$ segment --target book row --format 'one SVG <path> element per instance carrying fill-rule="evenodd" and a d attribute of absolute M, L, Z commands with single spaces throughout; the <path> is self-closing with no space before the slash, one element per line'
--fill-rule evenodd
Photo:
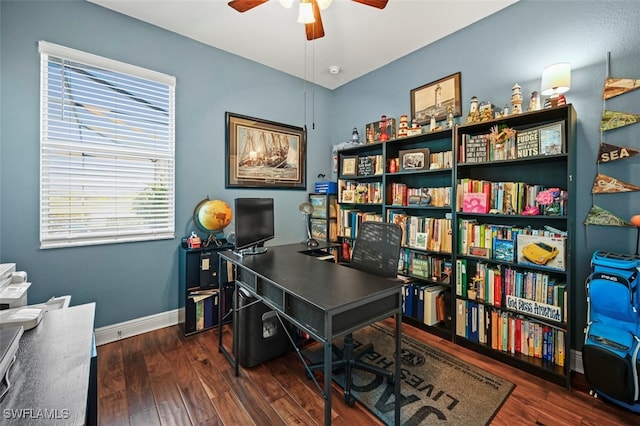
<path fill-rule="evenodd" d="M 565 331 L 535 321 L 513 313 L 489 307 L 474 301 L 458 299 L 456 303 L 456 335 L 466 338 L 473 342 L 485 345 L 491 349 L 513 354 L 519 354 L 537 358 L 554 363 L 559 366 L 564 366 L 566 358 L 565 349 Z"/>
<path fill-rule="evenodd" d="M 398 224 L 403 229 L 403 238 L 402 245 L 406 247 L 445 253 L 451 253 L 452 249 L 452 236 L 451 219 L 407 215 L 406 212 L 399 210 L 387 210 L 387 221 Z"/>
<path fill-rule="evenodd" d="M 439 283 L 446 284 L 450 284 L 452 272 L 452 266 L 451 259 L 446 257 L 415 252 L 409 249 L 401 249 L 398 270 L 403 274 L 411 277 L 415 277 L 433 281 Z"/>
<path fill-rule="evenodd" d="M 513 129 L 493 129 L 492 133 L 470 135 L 462 134 L 459 150 L 459 163 L 479 163 L 491 161 L 510 160 L 530 157 L 554 155 L 558 155 L 566 152 L 563 121 L 550 124 L 517 130 Z"/>
<path fill-rule="evenodd" d="M 193 303 L 195 306 L 195 330 L 202 330 L 214 326 L 218 321 L 218 302 L 219 294 L 218 289 L 213 289 L 209 290 L 200 290 L 189 293 L 188 298 L 188 303 Z"/>
<path fill-rule="evenodd" d="M 531 266 L 537 266 L 562 271 L 566 270 L 566 236 L 563 231 L 557 230 L 523 228 L 514 226 L 479 223 L 474 219 L 460 219 L 458 224 L 459 236 L 459 254 L 485 258 Z"/>
<path fill-rule="evenodd" d="M 363 221 L 383 221 L 383 218 L 381 214 L 377 213 L 363 211 L 356 209 L 341 209 L 339 217 L 339 227 L 338 231 L 340 236 L 351 238 L 356 238 L 359 227 Z"/>
<path fill-rule="evenodd" d="M 480 262 L 475 263 L 475 272 L 468 271 L 467 259 L 456 259 L 456 295 L 513 311 L 523 313 L 543 319 L 558 322 L 565 322 L 567 317 L 567 284 L 544 272 L 528 271 L 523 271 L 511 268 L 505 268 Z"/>
<path fill-rule="evenodd" d="M 382 203 L 382 182 L 362 182 L 347 180 L 339 180 L 339 201 L 343 203 L 352 203 L 365 204 L 367 203 L 378 204 Z"/>
<path fill-rule="evenodd" d="M 473 213 L 487 213 L 492 212 L 517 215 L 525 214 L 558 215 L 566 215 L 568 206 L 568 192 L 558 188 L 548 188 L 541 185 L 518 182 L 494 182 L 483 180 L 466 179 L 458 179 L 457 186 L 457 211 Z M 557 195 L 551 200 L 547 200 L 544 196 L 551 191 L 557 191 Z M 544 202 L 556 203 L 553 210 L 541 203 L 539 199 L 544 199 Z"/>
<path fill-rule="evenodd" d="M 414 188 L 402 183 L 393 183 L 391 186 L 391 204 L 395 206 L 419 206 L 446 207 L 450 206 L 451 198 L 451 187 L 438 187 L 434 188 L 426 187 Z"/>
<path fill-rule="evenodd" d="M 427 325 L 432 326 L 443 323 L 451 316 L 449 305 L 447 287 L 434 284 L 427 284 L 421 281 L 407 283 L 403 288 L 403 315 L 411 317 Z"/>

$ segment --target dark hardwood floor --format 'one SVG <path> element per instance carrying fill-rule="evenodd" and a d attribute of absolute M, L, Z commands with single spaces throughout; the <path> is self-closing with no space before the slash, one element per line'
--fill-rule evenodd
<path fill-rule="evenodd" d="M 240 376 L 234 377 L 232 368 L 217 348 L 218 334 L 216 329 L 185 337 L 178 326 L 172 326 L 98 347 L 98 379 L 99 425 L 323 425 L 323 403 L 319 391 L 305 376 L 299 360 L 293 352 L 249 369 L 240 369 Z M 403 332 L 515 383 L 516 387 L 494 419 L 491 425 L 640 425 L 640 416 L 588 395 L 583 378 L 576 376 L 572 392 L 405 324 Z M 382 424 L 360 405 L 350 408 L 343 402 L 339 389 L 333 388 L 332 419 L 334 425 L 371 425 Z M 231 331 L 227 326 L 222 337 L 228 343 Z M 394 320 L 387 320 L 391 326 Z"/>

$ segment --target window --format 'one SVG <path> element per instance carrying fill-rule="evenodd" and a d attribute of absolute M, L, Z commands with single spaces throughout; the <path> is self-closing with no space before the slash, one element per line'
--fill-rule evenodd
<path fill-rule="evenodd" d="M 40 248 L 50 248 L 174 238 L 174 187 L 175 149 L 174 128 L 175 78 L 156 72 L 41 41 L 39 47 L 41 59 L 40 216 Z"/>

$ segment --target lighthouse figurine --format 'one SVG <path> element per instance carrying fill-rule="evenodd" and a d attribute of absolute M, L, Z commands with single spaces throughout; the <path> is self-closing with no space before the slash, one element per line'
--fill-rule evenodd
<path fill-rule="evenodd" d="M 522 99 L 521 88 L 517 83 L 513 86 L 512 91 L 511 101 L 512 107 L 512 114 L 521 114 L 522 112 Z"/>

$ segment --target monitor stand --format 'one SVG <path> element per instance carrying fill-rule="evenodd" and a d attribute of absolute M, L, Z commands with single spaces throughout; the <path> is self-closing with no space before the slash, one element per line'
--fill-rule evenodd
<path fill-rule="evenodd" d="M 263 254 L 267 251 L 267 247 L 262 246 L 262 247 L 255 246 L 247 248 L 236 251 L 234 252 L 239 255 L 239 256 Z"/>

